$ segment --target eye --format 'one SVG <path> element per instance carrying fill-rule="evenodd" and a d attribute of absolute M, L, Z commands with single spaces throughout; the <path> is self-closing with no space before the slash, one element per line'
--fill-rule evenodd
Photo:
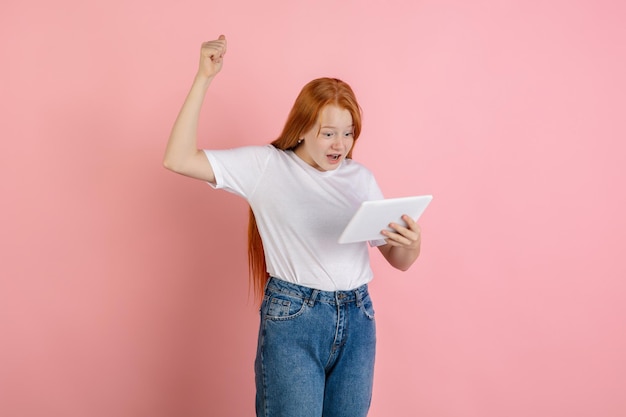
<path fill-rule="evenodd" d="M 326 138 L 330 138 L 333 137 L 334 133 L 335 132 L 322 132 L 321 135 Z"/>
<path fill-rule="evenodd" d="M 354 132 L 347 132 L 343 135 L 346 137 L 350 137 L 354 136 Z"/>

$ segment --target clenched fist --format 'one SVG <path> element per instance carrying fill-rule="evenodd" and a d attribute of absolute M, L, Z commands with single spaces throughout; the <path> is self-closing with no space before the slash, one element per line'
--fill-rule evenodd
<path fill-rule="evenodd" d="M 223 58 L 227 49 L 227 42 L 224 35 L 220 35 L 217 40 L 209 41 L 202 44 L 200 60 L 198 72 L 198 76 L 208 78 L 212 78 L 221 70 L 223 63 Z"/>

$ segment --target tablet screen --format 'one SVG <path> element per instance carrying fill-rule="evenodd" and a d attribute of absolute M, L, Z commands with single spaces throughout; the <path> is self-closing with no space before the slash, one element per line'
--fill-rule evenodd
<path fill-rule="evenodd" d="M 400 217 L 405 214 L 410 216 L 416 220 L 421 216 L 432 199 L 432 195 L 423 195 L 421 196 L 416 196 L 369 201 L 363 202 L 359 208 L 355 213 L 340 236 L 338 243 L 350 243 L 386 239 L 380 232 L 384 229 L 392 230 L 387 226 L 393 222 L 400 224 L 406 224 Z"/>

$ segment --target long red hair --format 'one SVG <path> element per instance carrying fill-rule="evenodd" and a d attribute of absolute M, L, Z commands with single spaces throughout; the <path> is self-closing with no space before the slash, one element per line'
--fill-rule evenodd
<path fill-rule="evenodd" d="M 298 140 L 316 125 L 321 110 L 326 106 L 332 104 L 349 111 L 352 117 L 355 141 L 359 137 L 361 129 L 361 109 L 351 88 L 347 83 L 335 78 L 318 78 L 305 85 L 298 96 L 289 114 L 282 132 L 278 138 L 271 143 L 275 148 L 283 150 L 293 150 L 299 145 Z M 254 214 L 250 208 L 248 231 L 248 255 L 250 278 L 250 284 L 254 291 L 255 297 L 258 301 L 262 300 L 265 286 L 269 276 L 267 270 L 262 241 L 259 234 Z M 351 158 L 353 146 L 345 157 Z"/>

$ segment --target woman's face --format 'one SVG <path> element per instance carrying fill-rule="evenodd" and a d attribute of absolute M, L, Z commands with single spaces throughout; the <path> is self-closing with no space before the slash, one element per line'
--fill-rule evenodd
<path fill-rule="evenodd" d="M 313 167 L 321 171 L 334 170 L 339 166 L 351 149 L 354 143 L 354 131 L 351 113 L 347 109 L 341 108 L 335 105 L 327 105 L 321 111 L 319 115 L 317 124 L 309 131 L 304 134 L 302 143 L 295 149 L 295 153 L 303 160 Z"/>

